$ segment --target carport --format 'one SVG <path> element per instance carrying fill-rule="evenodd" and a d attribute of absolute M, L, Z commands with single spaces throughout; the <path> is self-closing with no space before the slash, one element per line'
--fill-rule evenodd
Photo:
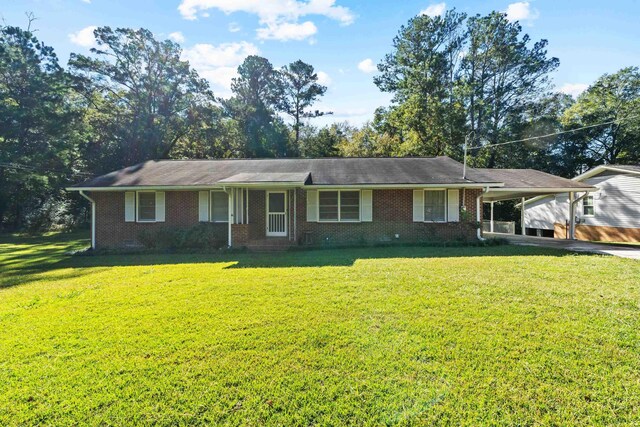
<path fill-rule="evenodd" d="M 525 225 L 525 199 L 535 197 L 568 193 L 570 202 L 569 222 L 569 239 L 575 239 L 575 212 L 577 203 L 591 192 L 597 190 L 595 187 L 579 182 L 531 169 L 486 169 L 478 168 L 474 170 L 485 176 L 488 181 L 504 182 L 504 187 L 488 188 L 482 197 L 483 203 L 490 203 L 490 232 L 494 233 L 494 203 L 498 201 L 519 200 L 521 212 L 522 236 L 526 235 Z"/>

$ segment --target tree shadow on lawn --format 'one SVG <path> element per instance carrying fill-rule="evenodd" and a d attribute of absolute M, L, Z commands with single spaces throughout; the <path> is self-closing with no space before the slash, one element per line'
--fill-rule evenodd
<path fill-rule="evenodd" d="M 293 251 L 282 253 L 247 253 L 237 258 L 233 264 L 226 267 L 226 269 L 249 268 L 281 268 L 304 267 L 338 267 L 353 266 L 357 260 L 382 259 L 420 259 L 488 257 L 527 256 L 547 256 L 560 257 L 570 255 L 588 255 L 583 253 L 574 253 L 563 250 L 535 247 L 503 245 L 502 246 L 484 247 L 464 246 L 456 247 L 418 246 L 374 247 L 346 248 L 336 249 L 325 248 L 310 250 Z"/>
<path fill-rule="evenodd" d="M 529 256 L 549 256 L 560 257 L 570 255 L 589 255 L 584 253 L 574 253 L 563 250 L 529 246 L 519 246 L 507 245 L 483 247 L 466 246 L 456 247 L 421 246 L 362 247 L 348 248 L 327 248 L 276 252 L 161 253 L 137 253 L 70 255 L 69 250 L 79 249 L 78 242 L 47 242 L 46 238 L 13 254 L 2 251 L 0 246 L 0 289 L 15 286 L 37 279 L 37 275 L 55 270 L 71 268 L 75 270 L 54 276 L 46 276 L 51 280 L 77 277 L 96 272 L 96 268 L 105 269 L 113 267 L 164 265 L 181 264 L 201 264 L 226 263 L 225 269 L 252 268 L 338 267 L 352 267 L 356 261 L 365 259 L 420 258 L 443 258 Z"/>

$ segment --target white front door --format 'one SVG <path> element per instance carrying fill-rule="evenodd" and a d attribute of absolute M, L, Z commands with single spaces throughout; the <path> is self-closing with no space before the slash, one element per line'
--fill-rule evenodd
<path fill-rule="evenodd" d="M 287 236 L 287 220 L 286 197 L 286 191 L 267 191 L 266 204 L 266 210 L 267 214 L 266 223 L 266 236 Z"/>

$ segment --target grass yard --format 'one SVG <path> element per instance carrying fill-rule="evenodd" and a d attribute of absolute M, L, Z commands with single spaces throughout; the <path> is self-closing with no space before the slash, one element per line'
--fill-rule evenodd
<path fill-rule="evenodd" d="M 89 243 L 75 235 L 56 235 L 39 238 L 0 237 L 0 425 L 397 425 L 637 425 L 640 419 L 640 265 L 638 261 L 591 255 L 577 255 L 534 247 L 506 246 L 479 248 L 370 248 L 266 254 L 106 256 L 70 257 L 63 253 Z"/>

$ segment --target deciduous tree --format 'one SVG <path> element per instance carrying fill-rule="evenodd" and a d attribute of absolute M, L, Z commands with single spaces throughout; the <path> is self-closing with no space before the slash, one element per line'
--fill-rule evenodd
<path fill-rule="evenodd" d="M 582 94 L 578 98 L 576 103 L 564 113 L 563 122 L 567 129 L 574 129 L 586 126 L 614 121 L 608 125 L 589 128 L 575 132 L 573 136 L 573 141 L 581 146 L 591 165 L 605 163 L 609 164 L 638 162 L 640 158 L 640 72 L 638 67 L 627 67 L 613 74 L 606 74 L 601 77 Z"/>
<path fill-rule="evenodd" d="M 93 31 L 98 47 L 91 49 L 93 56 L 72 54 L 69 65 L 77 80 L 79 89 L 87 96 L 100 119 L 92 123 L 98 136 L 96 141 L 103 146 L 95 148 L 95 153 L 114 156 L 110 158 L 102 158 L 95 162 L 102 171 L 133 164 L 150 159 L 167 158 L 178 142 L 197 126 L 201 125 L 201 110 L 212 108 L 214 98 L 207 81 L 199 77 L 186 61 L 180 59 L 181 47 L 170 40 L 158 41 L 149 30 L 102 27 Z"/>

